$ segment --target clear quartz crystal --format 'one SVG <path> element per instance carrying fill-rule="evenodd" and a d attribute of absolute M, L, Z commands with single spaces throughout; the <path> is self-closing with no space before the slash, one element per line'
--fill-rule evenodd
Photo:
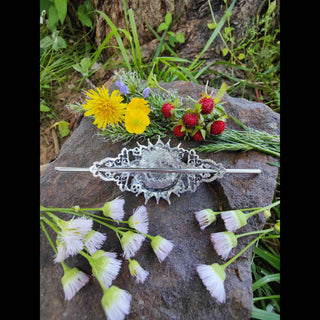
<path fill-rule="evenodd" d="M 142 150 L 141 155 L 140 166 L 147 168 L 173 168 L 171 169 L 179 168 L 183 168 L 187 165 L 180 160 L 178 151 L 169 152 L 169 150 L 157 148 L 153 150 Z M 143 173 L 138 175 L 138 179 L 146 188 L 153 189 L 166 189 L 172 187 L 175 183 L 178 177 L 179 177 L 179 173 Z"/>

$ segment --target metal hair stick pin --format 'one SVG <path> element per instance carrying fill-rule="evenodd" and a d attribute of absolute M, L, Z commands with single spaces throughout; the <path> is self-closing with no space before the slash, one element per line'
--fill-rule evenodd
<path fill-rule="evenodd" d="M 161 197 L 170 203 L 170 194 L 175 193 L 178 197 L 182 193 L 189 191 L 194 192 L 201 182 L 210 182 L 229 173 L 240 173 L 257 174 L 261 173 L 261 169 L 227 169 L 221 164 L 209 159 L 201 160 L 193 149 L 189 151 L 179 147 L 170 147 L 170 139 L 165 145 L 158 137 L 158 141 L 154 145 L 148 140 L 147 146 L 136 143 L 140 146 L 131 149 L 123 148 L 116 158 L 107 157 L 100 161 L 94 162 L 92 166 L 88 168 L 70 167 L 55 167 L 56 171 L 81 172 L 91 172 L 94 177 L 98 177 L 105 181 L 115 181 L 119 187 L 121 191 L 129 191 L 137 194 L 144 193 L 145 203 L 154 195 L 158 204 Z"/>

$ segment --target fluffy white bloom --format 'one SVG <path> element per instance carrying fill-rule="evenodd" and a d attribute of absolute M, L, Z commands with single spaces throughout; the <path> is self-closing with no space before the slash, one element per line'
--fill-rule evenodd
<path fill-rule="evenodd" d="M 211 236 L 211 240 L 214 247 L 216 251 L 223 259 L 227 259 L 227 258 L 229 254 L 232 249 L 233 248 L 237 246 L 237 239 L 233 232 L 225 231 L 224 232 L 212 233 Z"/>
<path fill-rule="evenodd" d="M 214 211 L 210 209 L 204 209 L 194 213 L 195 215 L 195 217 L 199 223 L 201 231 L 202 230 L 203 230 L 213 222 L 216 220 L 216 215 Z"/>
<path fill-rule="evenodd" d="M 140 206 L 134 211 L 132 216 L 129 218 L 128 223 L 130 227 L 135 229 L 141 232 L 142 233 L 148 233 L 148 215 L 146 207 L 142 205 L 143 206 Z"/>
<path fill-rule="evenodd" d="M 123 207 L 124 207 L 125 200 L 121 197 L 118 197 L 113 200 L 105 203 L 102 209 L 104 215 L 113 219 L 117 221 L 121 221 L 123 218 L 125 214 Z"/>
<path fill-rule="evenodd" d="M 88 256 L 88 260 L 92 268 L 92 271 L 94 275 L 98 280 L 101 284 L 107 288 L 111 286 L 112 281 L 115 279 L 119 272 L 121 265 L 122 261 L 115 258 L 118 255 L 114 252 L 106 252 L 102 250 L 98 250 L 89 257 Z"/>
<path fill-rule="evenodd" d="M 136 260 L 130 260 L 128 268 L 129 268 L 129 271 L 132 276 L 136 277 L 136 282 L 139 283 L 143 283 L 149 274 L 149 272 L 143 269 L 140 265 Z"/>
<path fill-rule="evenodd" d="M 78 269 L 76 268 L 71 268 L 73 269 L 69 269 L 65 270 L 64 276 L 62 277 L 61 281 L 63 285 L 63 288 L 65 296 L 65 300 L 71 300 L 78 291 L 89 281 L 89 276 L 84 273 Z"/>
<path fill-rule="evenodd" d="M 105 234 L 92 230 L 84 237 L 84 241 L 83 241 L 86 248 L 89 253 L 92 254 L 101 248 L 106 239 L 107 238 Z"/>
<path fill-rule="evenodd" d="M 93 221 L 84 217 L 73 219 L 66 221 L 63 220 L 56 217 L 56 221 L 61 230 L 57 233 L 57 253 L 54 260 L 56 262 L 60 262 L 64 260 L 69 256 L 73 256 L 79 252 L 83 249 L 83 239 L 87 233 L 91 231 Z"/>
<path fill-rule="evenodd" d="M 138 250 L 139 250 L 141 246 L 143 241 L 145 240 L 145 236 L 131 231 L 126 231 L 123 235 L 121 239 L 122 246 L 124 251 L 123 255 L 126 259 L 130 258 L 135 255 Z"/>
<path fill-rule="evenodd" d="M 202 281 L 210 293 L 212 297 L 216 298 L 220 303 L 224 303 L 226 299 L 226 295 L 224 285 L 225 276 L 226 276 L 224 269 L 219 264 L 215 263 L 211 265 L 207 265 L 201 264 L 197 266 L 197 271 Z"/>
<path fill-rule="evenodd" d="M 243 211 L 237 210 L 233 210 L 231 211 L 226 211 L 221 213 L 221 216 L 223 220 L 227 230 L 233 232 L 240 228 L 241 227 L 247 224 L 247 220 L 246 215 L 241 212 Z"/>
<path fill-rule="evenodd" d="M 123 320 L 130 312 L 130 304 L 132 297 L 130 293 L 125 290 L 119 288 L 115 286 L 111 286 L 108 290 L 104 288 L 104 294 L 101 303 L 108 320 Z"/>
<path fill-rule="evenodd" d="M 166 258 L 173 248 L 173 246 L 174 246 L 172 242 L 158 235 L 154 237 L 153 237 L 151 242 L 151 246 L 153 250 L 157 256 L 160 263 Z"/>

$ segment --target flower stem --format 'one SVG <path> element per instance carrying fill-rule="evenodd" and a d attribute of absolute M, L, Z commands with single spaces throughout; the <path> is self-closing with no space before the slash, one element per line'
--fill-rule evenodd
<path fill-rule="evenodd" d="M 41 228 L 45 234 L 47 238 L 55 253 L 57 253 L 58 252 L 56 247 L 53 242 L 43 222 L 44 221 L 40 221 Z M 68 271 L 70 268 L 66 265 L 64 261 L 62 261 L 60 262 L 64 270 L 64 272 Z"/>
<path fill-rule="evenodd" d="M 54 251 L 56 253 L 57 253 L 57 249 L 52 240 L 49 234 L 48 233 L 47 229 L 46 229 L 44 224 L 43 221 L 40 221 L 41 228 L 45 234 Z"/>
<path fill-rule="evenodd" d="M 257 208 L 259 209 L 255 210 L 254 211 L 247 214 L 246 213 L 246 217 L 247 219 L 256 214 L 262 211 L 264 211 L 273 207 L 279 204 L 280 202 L 280 200 L 277 201 L 265 207 Z"/>
<path fill-rule="evenodd" d="M 59 232 L 59 230 L 57 226 L 51 221 L 44 216 L 42 214 L 40 219 L 44 221 L 57 233 Z M 50 212 L 46 212 L 46 213 L 51 216 L 52 214 L 50 215 Z"/>
<path fill-rule="evenodd" d="M 229 265 L 240 256 L 253 244 L 264 235 L 262 234 L 261 234 L 252 241 L 244 248 L 237 254 L 229 260 L 224 264 L 220 267 L 226 268 Z"/>
<path fill-rule="evenodd" d="M 262 233 L 264 234 L 270 232 L 274 230 L 274 227 L 271 228 L 263 230 L 259 230 L 245 233 L 237 235 L 235 235 L 237 239 L 241 237 L 255 234 Z"/>

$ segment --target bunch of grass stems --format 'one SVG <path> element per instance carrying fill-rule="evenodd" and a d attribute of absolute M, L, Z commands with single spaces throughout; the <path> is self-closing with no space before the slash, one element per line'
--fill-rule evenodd
<path fill-rule="evenodd" d="M 255 130 L 247 128 L 244 130 L 235 130 L 226 128 L 224 132 L 220 135 L 213 138 L 209 138 L 210 144 L 204 145 L 194 149 L 200 152 L 208 152 L 231 151 L 236 151 L 243 150 L 241 151 L 255 150 L 275 156 L 280 158 L 280 140 L 279 135 L 271 135 L 264 131 Z"/>

